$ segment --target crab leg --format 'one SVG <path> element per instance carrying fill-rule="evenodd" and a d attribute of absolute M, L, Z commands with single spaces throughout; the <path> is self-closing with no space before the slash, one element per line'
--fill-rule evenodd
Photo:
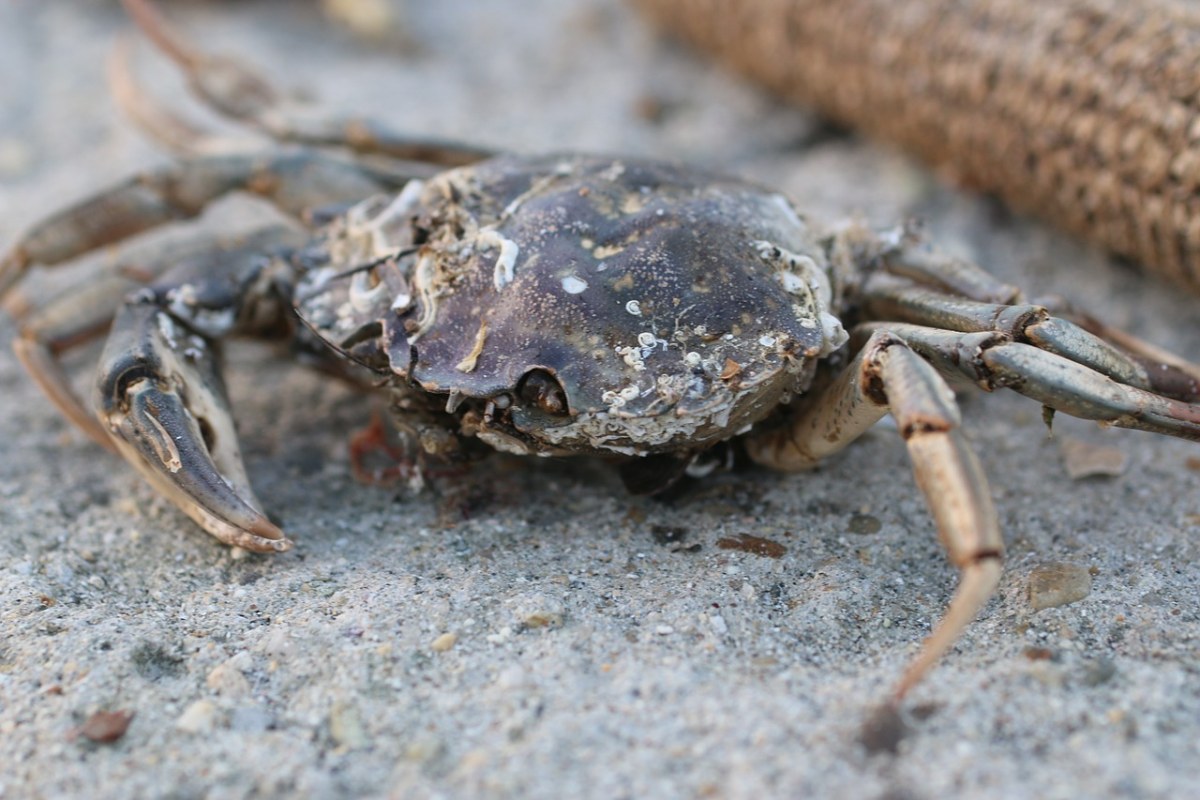
<path fill-rule="evenodd" d="M 145 35 L 184 72 L 191 92 L 219 113 L 257 128 L 277 140 L 319 147 L 343 147 L 360 154 L 375 154 L 391 158 L 449 166 L 465 165 L 494 155 L 494 151 L 463 144 L 401 134 L 378 122 L 366 118 L 322 119 L 306 117 L 287 107 L 278 91 L 246 66 L 228 58 L 203 52 L 172 27 L 149 0 L 123 0 L 125 8 Z M 169 133 L 187 133 L 187 129 L 168 124 L 163 129 Z M 127 104 L 146 106 L 145 102 L 131 97 Z M 160 113 L 149 115 L 166 122 Z"/>
<path fill-rule="evenodd" d="M 885 330 L 900 337 L 946 376 L 961 375 L 988 391 L 1006 387 L 1040 402 L 1045 406 L 1080 418 L 1200 441 L 1200 404 L 1186 402 L 1125 384 L 1087 366 L 1031 345 L 1013 342 L 1001 333 L 961 333 L 902 323 L 867 323 L 855 330 L 856 339 Z"/>
<path fill-rule="evenodd" d="M 863 291 L 864 311 L 872 319 L 901 321 L 940 329 L 963 332 L 998 332 L 1015 342 L 1028 344 L 1076 363 L 1130 387 L 1191 402 L 1200 399 L 1200 368 L 1175 359 L 1168 363 L 1152 360 L 1147 349 L 1132 355 L 1068 320 L 1051 316 L 1048 310 L 1041 306 L 984 303 L 942 294 L 887 275 L 877 274 L 868 281 Z M 1112 333 L 1112 329 L 1102 328 L 1101 333 Z"/>
<path fill-rule="evenodd" d="M 257 552 L 282 551 L 292 546 L 281 530 L 268 520 L 251 490 L 242 462 L 213 345 L 189 332 L 151 302 L 134 302 L 120 311 L 104 353 L 96 397 L 100 413 L 119 452 L 161 492 L 210 533 L 224 542 Z"/>
<path fill-rule="evenodd" d="M 960 421 L 953 394 L 941 376 L 902 340 L 886 332 L 876 332 L 838 379 L 813 397 L 787 426 L 751 436 L 746 445 L 752 459 L 772 468 L 790 470 L 807 468 L 820 458 L 844 448 L 887 412 L 895 418 L 909 451 L 916 481 L 936 522 L 942 543 L 951 562 L 960 570 L 960 582 L 946 612 L 894 689 L 893 697 L 898 702 L 946 652 L 995 591 L 1002 570 L 1003 542 L 987 482 L 977 458 L 958 430 Z"/>
<path fill-rule="evenodd" d="M 950 292 L 979 301 L 995 303 L 1014 303 L 1021 295 L 1016 287 L 1001 282 L 973 262 L 956 257 L 938 248 L 923 235 L 918 224 L 911 222 L 879 236 L 883 249 L 880 255 L 888 273 L 905 276 L 924 284 L 930 284 Z"/>
<path fill-rule="evenodd" d="M 87 434 L 93 441 L 110 450 L 114 447 L 107 433 L 73 391 L 68 377 L 57 358 L 61 353 L 103 335 L 109 329 L 115 310 L 123 298 L 136 284 L 120 275 L 106 275 L 79 290 L 36 310 L 20 321 L 20 335 L 12 344 L 18 359 L 46 395 L 70 421 Z"/>
<path fill-rule="evenodd" d="M 10 289 L 33 264 L 55 265 L 163 224 L 197 215 L 215 199 L 238 190 L 258 195 L 297 218 L 308 208 L 357 200 L 403 184 L 409 177 L 367 167 L 312 150 L 281 154 L 212 156 L 192 159 L 147 171 L 43 220 L 25 233 L 0 260 L 0 298 Z"/>
<path fill-rule="evenodd" d="M 269 256 L 268 241 L 285 248 L 278 229 L 271 229 L 237 248 L 207 252 L 183 261 L 153 285 L 130 295 L 116 316 L 103 354 L 96 392 L 97 414 L 118 451 L 181 509 L 222 542 L 261 552 L 286 550 L 291 545 L 280 530 L 267 519 L 252 490 L 244 468 L 220 367 L 220 352 L 215 340 L 234 333 L 284 336 L 292 326 L 289 301 L 293 271 L 288 260 Z"/>

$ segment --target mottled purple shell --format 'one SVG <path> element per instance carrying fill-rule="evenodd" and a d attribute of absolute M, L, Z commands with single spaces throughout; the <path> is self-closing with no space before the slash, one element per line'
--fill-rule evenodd
<path fill-rule="evenodd" d="M 564 389 L 570 414 L 554 418 L 516 402 L 477 436 L 502 449 L 539 453 L 612 452 L 636 455 L 699 450 L 762 418 L 789 393 L 805 388 L 818 357 L 841 344 L 841 331 L 829 329 L 827 264 L 816 238 L 783 197 L 743 182 L 665 163 L 572 156 L 531 158 L 506 156 L 444 173 L 428 183 L 413 209 L 412 239 L 423 251 L 390 267 L 402 273 L 381 276 L 388 285 L 408 284 L 412 300 L 394 303 L 396 310 L 383 326 L 392 367 L 428 391 L 470 398 L 512 397 L 523 377 L 535 369 L 554 375 Z"/>

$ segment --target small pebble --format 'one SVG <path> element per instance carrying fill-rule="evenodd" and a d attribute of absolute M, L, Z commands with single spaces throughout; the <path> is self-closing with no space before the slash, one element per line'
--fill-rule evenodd
<path fill-rule="evenodd" d="M 80 726 L 72 732 L 72 738 L 80 736 L 97 743 L 112 743 L 123 737 L 135 713 L 126 710 L 112 711 L 98 711 L 94 713 Z"/>
<path fill-rule="evenodd" d="M 215 728 L 217 713 L 217 707 L 212 701 L 201 699 L 190 704 L 176 721 L 175 726 L 180 731 L 196 734 L 209 732 Z"/>
<path fill-rule="evenodd" d="M 445 652 L 451 649 L 457 643 L 457 635 L 451 632 L 447 632 L 439 636 L 431 643 L 430 648 L 435 652 Z"/>
<path fill-rule="evenodd" d="M 856 513 L 850 516 L 847 525 L 847 532 L 852 534 L 865 535 L 877 534 L 882 529 L 882 523 L 878 518 L 868 514 Z"/>
<path fill-rule="evenodd" d="M 330 735 L 338 746 L 347 750 L 361 749 L 369 745 L 370 741 L 363 725 L 357 707 L 348 703 L 340 702 L 334 704 L 329 717 Z"/>
<path fill-rule="evenodd" d="M 1035 611 L 1069 604 L 1085 598 L 1091 593 L 1092 577 L 1087 567 L 1068 563 L 1053 563 L 1036 567 L 1030 574 L 1028 586 L 1029 603 Z"/>
<path fill-rule="evenodd" d="M 249 693 L 251 689 L 250 684 L 243 673 L 227 661 L 211 670 L 206 679 L 206 685 L 211 689 L 219 694 L 229 697 L 238 697 Z"/>
<path fill-rule="evenodd" d="M 1100 657 L 1088 663 L 1083 671 L 1082 684 L 1088 687 L 1093 687 L 1105 684 L 1118 674 L 1115 662 L 1108 658 Z"/>
<path fill-rule="evenodd" d="M 882 754 L 895 755 L 898 751 L 900 743 L 911 733 L 911 729 L 901 715 L 897 707 L 891 704 L 878 706 L 867 718 L 859 731 L 859 741 L 869 755 Z"/>
<path fill-rule="evenodd" d="M 1123 451 L 1116 448 L 1097 445 L 1081 440 L 1063 436 L 1059 438 L 1059 447 L 1067 473 L 1072 480 L 1079 480 L 1092 477 L 1115 477 L 1124 473 L 1128 465 L 1128 456 Z"/>

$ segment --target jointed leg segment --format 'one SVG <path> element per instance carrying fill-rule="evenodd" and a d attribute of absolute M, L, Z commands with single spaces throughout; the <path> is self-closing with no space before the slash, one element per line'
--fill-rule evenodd
<path fill-rule="evenodd" d="M 321 148 L 338 147 L 363 155 L 374 155 L 449 167 L 469 164 L 496 154 L 485 148 L 400 133 L 376 121 L 364 118 L 333 119 L 312 117 L 291 109 L 277 90 L 244 65 L 228 58 L 202 51 L 175 30 L 148 0 L 124 0 L 124 6 L 144 34 L 183 71 L 192 92 L 214 110 L 264 133 L 274 140 Z M 170 114 L 162 114 L 128 79 L 122 63 L 116 64 L 118 98 L 158 139 L 186 147 L 199 138 L 197 130 Z"/>
<path fill-rule="evenodd" d="M 960 418 L 952 391 L 935 369 L 896 336 L 882 331 L 875 333 L 837 380 L 806 402 L 787 426 L 750 437 L 746 449 L 757 462 L 780 470 L 802 469 L 849 444 L 881 417 L 890 411 L 906 441 L 916 480 L 937 523 L 939 535 L 952 563 L 961 571 L 960 583 L 945 615 L 893 691 L 895 699 L 901 698 L 944 654 L 995 591 L 1001 572 L 1003 542 L 987 484 L 978 460 L 959 432 Z"/>

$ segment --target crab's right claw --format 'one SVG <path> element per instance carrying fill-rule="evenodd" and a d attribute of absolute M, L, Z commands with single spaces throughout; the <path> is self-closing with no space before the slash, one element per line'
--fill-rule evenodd
<path fill-rule="evenodd" d="M 251 489 L 242 462 L 214 345 L 176 321 L 152 301 L 126 305 L 117 316 L 103 356 L 97 403 L 101 418 L 119 451 L 160 491 L 212 535 L 228 544 L 257 552 L 286 552 L 293 544 L 265 515 Z"/>

